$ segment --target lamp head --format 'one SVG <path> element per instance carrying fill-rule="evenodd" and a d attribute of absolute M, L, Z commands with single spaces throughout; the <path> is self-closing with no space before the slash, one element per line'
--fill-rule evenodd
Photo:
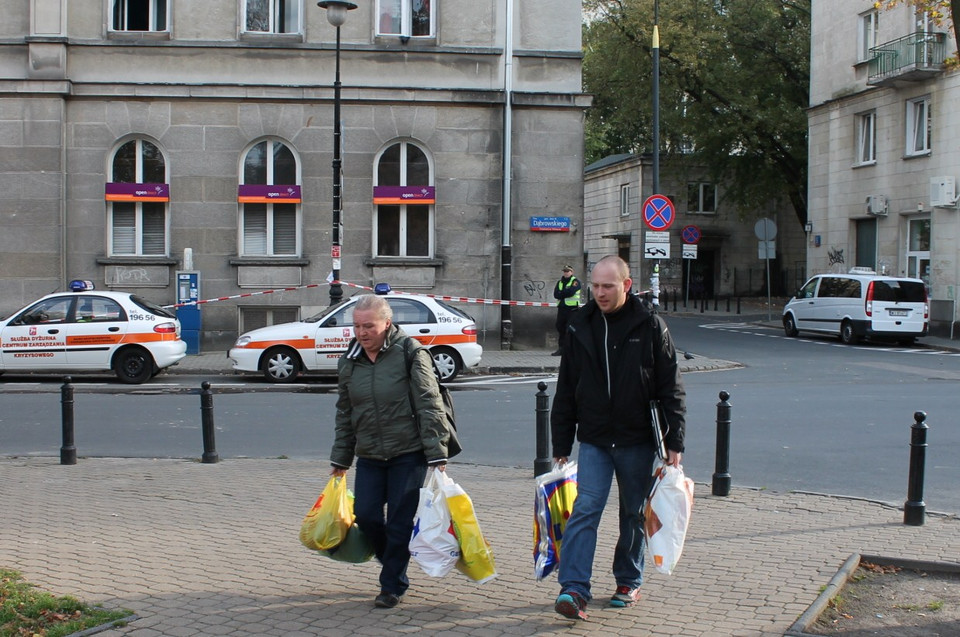
<path fill-rule="evenodd" d="M 356 9 L 358 5 L 352 2 L 345 0 L 319 0 L 318 6 L 327 10 L 327 17 L 330 24 L 338 28 L 344 24 L 348 11 Z"/>

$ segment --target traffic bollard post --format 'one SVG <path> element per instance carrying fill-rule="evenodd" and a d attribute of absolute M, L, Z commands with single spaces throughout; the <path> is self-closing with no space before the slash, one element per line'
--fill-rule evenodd
<path fill-rule="evenodd" d="M 213 393 L 211 390 L 211 384 L 207 381 L 201 382 L 201 415 L 203 446 L 202 463 L 218 463 L 219 457 L 215 447 L 215 430 L 213 404 Z"/>
<path fill-rule="evenodd" d="M 73 388 L 71 384 L 72 378 L 69 376 L 63 378 L 63 384 L 61 388 L 62 443 L 60 450 L 60 465 L 75 465 L 77 462 L 77 454 L 74 437 L 74 405 Z"/>
<path fill-rule="evenodd" d="M 712 482 L 712 494 L 716 496 L 729 496 L 731 483 L 731 476 L 729 472 L 730 435 L 731 415 L 731 406 L 728 400 L 730 396 L 727 391 L 719 391 L 720 401 L 717 405 L 717 417 L 716 452 L 715 471 Z"/>
<path fill-rule="evenodd" d="M 908 482 L 908 497 L 904 505 L 904 524 L 908 525 L 919 526 L 924 524 L 925 512 L 925 504 L 923 499 L 926 441 L 928 426 L 925 422 L 926 413 L 918 410 L 914 415 L 915 422 L 911 426 L 910 460 Z"/>
<path fill-rule="evenodd" d="M 547 386 L 545 382 L 541 381 L 537 385 L 538 391 L 536 397 L 536 448 L 537 456 L 535 460 L 535 477 L 542 475 L 550 471 L 552 467 L 552 460 L 550 456 L 549 437 L 549 396 L 546 391 Z"/>

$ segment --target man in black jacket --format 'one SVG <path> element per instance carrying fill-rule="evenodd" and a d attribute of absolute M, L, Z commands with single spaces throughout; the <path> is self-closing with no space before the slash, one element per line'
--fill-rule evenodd
<path fill-rule="evenodd" d="M 667 463 L 678 466 L 684 449 L 685 395 L 672 339 L 663 320 L 630 291 L 632 284 L 628 265 L 617 256 L 606 256 L 595 265 L 589 278 L 593 299 L 572 317 L 565 342 L 551 415 L 554 460 L 563 465 L 570 456 L 575 438 L 579 441 L 578 470 L 578 494 L 563 535 L 558 580 L 562 590 L 555 603 L 555 612 L 572 619 L 586 619 L 585 609 L 591 597 L 590 582 L 599 524 L 611 488 L 612 478 L 616 475 L 619 493 L 620 532 L 612 565 L 617 587 L 609 603 L 613 607 L 627 607 L 638 601 L 644 560 L 640 509 L 647 493 L 656 452 L 651 424 L 649 400 L 659 400 L 669 427 L 666 437 Z"/>

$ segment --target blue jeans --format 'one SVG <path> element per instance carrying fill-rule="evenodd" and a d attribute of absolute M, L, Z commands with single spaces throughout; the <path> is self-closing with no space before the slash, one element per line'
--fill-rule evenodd
<path fill-rule="evenodd" d="M 617 479 L 619 494 L 619 538 L 614 552 L 613 571 L 617 586 L 626 586 L 632 589 L 641 586 L 644 561 L 644 547 L 641 523 L 641 507 L 648 491 L 655 452 L 653 445 L 639 445 L 624 447 L 600 447 L 580 442 L 578 461 L 578 492 L 561 541 L 558 580 L 563 592 L 573 591 L 591 600 L 590 583 L 600 521 L 608 499 L 614 475 Z"/>
<path fill-rule="evenodd" d="M 409 586 L 407 572 L 410 556 L 408 547 L 419 500 L 419 489 L 423 484 L 427 469 L 425 457 L 422 451 L 398 456 L 386 461 L 359 458 L 356 463 L 355 496 L 354 507 L 357 525 L 372 543 L 377 557 L 382 566 L 379 579 L 381 590 L 398 595 L 403 595 Z"/>

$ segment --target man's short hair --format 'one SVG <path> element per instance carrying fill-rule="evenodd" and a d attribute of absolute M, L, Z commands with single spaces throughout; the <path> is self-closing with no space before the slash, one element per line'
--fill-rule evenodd
<path fill-rule="evenodd" d="M 371 294 L 366 294 L 362 296 L 354 307 L 354 312 L 359 311 L 374 311 L 377 317 L 380 319 L 392 320 L 393 313 L 392 309 L 386 299 L 382 296 Z"/>
<path fill-rule="evenodd" d="M 629 265 L 621 258 L 615 255 L 607 255 L 599 260 L 595 266 L 604 263 L 611 265 L 616 269 L 618 276 L 621 281 L 624 281 L 631 277 Z"/>

